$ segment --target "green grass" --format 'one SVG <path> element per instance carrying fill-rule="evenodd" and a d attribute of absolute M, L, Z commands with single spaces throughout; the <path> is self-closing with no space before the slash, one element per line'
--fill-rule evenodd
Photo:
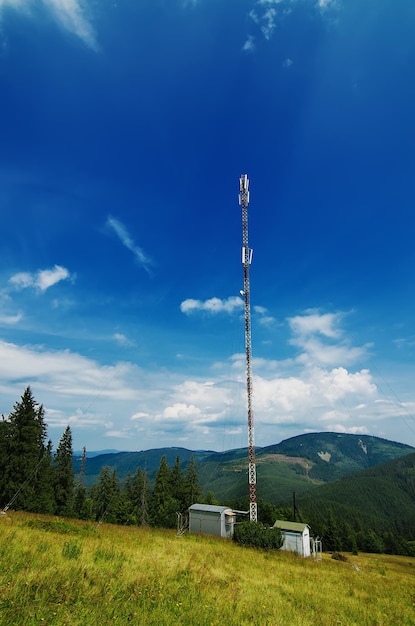
<path fill-rule="evenodd" d="M 325 554 L 321 563 L 286 553 L 261 552 L 239 546 L 229 541 L 195 535 L 176 536 L 175 532 L 87 523 L 13 512 L 0 518 L 0 625 L 23 626 L 46 624 L 50 626 L 105 625 L 156 625 L 211 626 L 256 624 L 263 626 L 354 625 L 415 625 L 415 559 L 380 555 L 348 556 L 348 562 L 335 561 Z"/>

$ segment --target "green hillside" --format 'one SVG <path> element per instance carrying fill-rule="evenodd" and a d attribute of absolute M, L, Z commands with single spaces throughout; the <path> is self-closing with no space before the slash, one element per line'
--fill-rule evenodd
<path fill-rule="evenodd" d="M 349 527 L 357 535 L 365 533 L 369 529 L 387 541 L 402 538 L 408 541 L 415 541 L 415 452 L 408 455 L 345 477 L 337 481 L 316 488 L 313 492 L 300 496 L 297 501 L 302 515 L 310 524 L 317 535 L 331 535 L 334 530 L 341 535 L 345 527 Z M 396 550 L 396 546 L 391 546 L 391 551 Z"/>
<path fill-rule="evenodd" d="M 323 484 L 334 481 L 357 471 L 397 458 L 414 451 L 412 447 L 403 444 L 365 435 L 350 435 L 334 433 L 310 433 L 285 440 L 278 444 L 256 449 L 257 463 L 258 496 L 262 499 L 278 505 L 283 505 L 290 501 L 293 491 L 301 495 Z M 151 482 L 153 481 L 162 456 L 166 456 L 167 463 L 171 466 L 179 455 L 183 469 L 193 455 L 195 459 L 203 493 L 213 492 L 217 500 L 224 501 L 247 497 L 247 448 L 242 448 L 219 453 L 211 451 L 193 451 L 183 448 L 175 447 L 136 452 L 123 452 L 101 455 L 87 459 L 85 478 L 87 485 L 92 485 L 97 479 L 102 467 L 107 466 L 117 470 L 118 475 L 121 480 L 125 479 L 128 473 L 134 474 L 137 468 L 145 469 Z M 79 457 L 75 462 L 75 468 L 79 471 Z"/>
<path fill-rule="evenodd" d="M 414 451 L 411 446 L 368 435 L 357 435 L 338 433 L 324 433 L 300 435 L 286 440 L 279 444 L 263 448 L 258 454 L 258 458 L 265 454 L 280 454 L 297 457 L 301 457 L 309 462 L 308 476 L 313 479 L 329 482 L 356 471 L 381 464 Z"/>
<path fill-rule="evenodd" d="M 292 553 L 260 550 L 240 546 L 230 540 L 188 533 L 178 538 L 174 530 L 158 530 L 147 527 L 119 526 L 22 513 L 11 512 L 0 518 L 0 621 L 2 626 L 126 626 L 220 626 L 332 626 L 337 624 L 367 626 L 415 625 L 413 578 L 415 559 L 380 555 L 349 555 L 345 562 L 332 559 L 330 554 L 324 554 L 322 560 L 304 559 Z"/>

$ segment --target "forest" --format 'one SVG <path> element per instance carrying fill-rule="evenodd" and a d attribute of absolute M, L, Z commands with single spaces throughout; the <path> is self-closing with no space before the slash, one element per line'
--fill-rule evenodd
<path fill-rule="evenodd" d="M 85 449 L 79 473 L 75 474 L 71 430 L 69 426 L 65 429 L 55 451 L 47 436 L 44 409 L 34 398 L 31 390 L 28 386 L 8 417 L 0 420 L 0 508 L 5 512 L 9 509 L 118 524 L 170 528 L 177 527 L 177 512 L 186 513 L 189 506 L 194 503 L 223 504 L 241 510 L 248 510 L 248 498 L 227 498 L 225 503 L 211 491 L 203 493 L 195 460 L 192 455 L 183 466 L 179 454 L 171 467 L 163 454 L 154 478 L 150 481 L 145 467 L 138 467 L 120 480 L 116 469 L 106 465 L 102 467 L 95 482 L 87 487 L 85 483 Z M 322 538 L 324 550 L 357 552 L 361 551 L 415 556 L 415 525 L 413 501 L 415 494 L 415 455 L 412 454 L 343 478 L 313 490 L 299 499 L 299 510 L 293 509 L 288 501 L 285 506 L 278 506 L 265 500 L 258 499 L 258 519 L 263 524 L 272 526 L 276 519 L 300 520 L 309 524 L 313 535 Z"/>
<path fill-rule="evenodd" d="M 168 466 L 165 456 L 161 457 L 159 469 L 151 489 L 146 471 L 138 467 L 133 475 L 129 474 L 121 484 L 116 471 L 109 467 L 103 467 L 96 482 L 88 489 L 84 484 L 82 467 L 79 476 L 75 477 L 73 465 L 72 433 L 69 426 L 64 430 L 55 452 L 52 448 L 52 442 L 48 439 L 43 406 L 37 403 L 28 386 L 7 419 L 3 417 L 0 423 L 0 505 L 3 511 L 10 509 L 119 524 L 134 524 L 171 528 L 177 525 L 177 512 L 184 511 L 201 496 L 201 492 L 195 460 L 191 458 L 184 472 L 178 455 L 172 469 Z"/>

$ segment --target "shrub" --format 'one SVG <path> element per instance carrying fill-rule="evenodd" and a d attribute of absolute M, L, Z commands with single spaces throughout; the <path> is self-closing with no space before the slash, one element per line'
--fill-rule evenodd
<path fill-rule="evenodd" d="M 245 522 L 235 526 L 235 529 L 233 539 L 237 544 L 270 550 L 277 550 L 281 548 L 283 542 L 280 529 L 268 527 L 258 522 Z"/>

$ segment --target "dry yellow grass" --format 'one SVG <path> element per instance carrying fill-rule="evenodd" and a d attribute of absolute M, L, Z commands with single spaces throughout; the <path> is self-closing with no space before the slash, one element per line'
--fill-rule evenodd
<path fill-rule="evenodd" d="M 415 625 L 415 559 L 380 555 L 348 556 L 349 562 L 334 561 L 326 554 L 320 563 L 285 553 L 268 553 L 240 547 L 228 541 L 211 537 L 188 535 L 178 538 L 174 532 L 96 524 L 16 513 L 0 520 L 0 623 L 4 626 L 20 626 L 44 624 L 60 626 L 123 624 L 203 626 L 242 625 L 249 624 L 294 626 L 323 625 Z"/>

